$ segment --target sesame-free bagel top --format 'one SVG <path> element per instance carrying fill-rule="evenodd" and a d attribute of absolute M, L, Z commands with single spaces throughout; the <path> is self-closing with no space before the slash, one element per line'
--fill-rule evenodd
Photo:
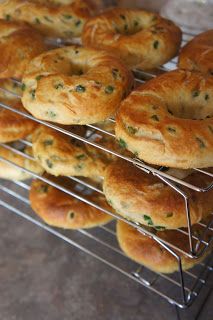
<path fill-rule="evenodd" d="M 197 167 L 213 167 L 213 77 L 196 72 L 180 70 L 175 70 L 164 74 L 149 81 L 135 90 L 122 102 L 117 115 L 115 130 L 117 138 L 122 144 L 126 148 L 137 155 L 141 159 L 148 163 L 176 168 L 181 168 L 185 169 Z"/>
<path fill-rule="evenodd" d="M 185 69 L 193 71 L 199 71 L 204 73 L 208 73 L 212 75 L 213 75 L 213 29 L 202 33 L 196 36 L 183 47 L 180 53 L 179 58 L 179 68 Z"/>
<path fill-rule="evenodd" d="M 49 51 L 34 58 L 28 66 L 23 81 L 25 89 L 23 93 L 22 101 L 25 108 L 37 118 L 68 125 L 71 124 L 89 124 L 104 120 L 115 112 L 121 101 L 129 92 L 133 84 L 133 77 L 130 71 L 117 59 L 106 52 L 94 49 L 74 46 L 70 46 Z"/>
<path fill-rule="evenodd" d="M 167 229 L 176 229 L 182 227 L 187 227 L 187 218 L 184 199 L 180 194 L 157 178 L 144 172 L 126 161 L 120 160 L 109 165 L 105 172 L 103 188 L 106 197 L 110 205 L 121 215 L 128 219 L 160 230 Z M 190 215 L 192 224 L 197 223 L 211 213 L 213 209 L 212 197 L 213 193 L 212 189 L 208 192 L 202 193 L 184 188 L 184 190 L 189 197 Z M 196 185 L 200 184 L 206 187 L 211 183 L 211 178 L 199 172 L 194 172 L 185 177 L 183 181 Z"/>
<path fill-rule="evenodd" d="M 0 78 L 7 78 L 11 77 L 21 79 L 25 70 L 27 65 L 31 59 L 43 52 L 47 50 L 47 45 L 45 45 L 43 36 L 36 30 L 30 26 L 25 23 L 0 20 L 0 51 L 1 55 L 0 64 Z"/>
<path fill-rule="evenodd" d="M 97 11 L 100 1 L 96 0 L 66 0 L 68 1 L 60 0 L 41 0 L 37 1 L 29 0 L 7 0 L 0 4 L 0 18 L 9 20 L 24 21 L 28 23 L 40 31 L 45 35 L 52 37 L 59 37 L 63 38 L 78 37 L 81 33 L 84 24 L 87 19 Z"/>
<path fill-rule="evenodd" d="M 154 68 L 166 62 L 176 55 L 180 45 L 181 39 L 181 30 L 172 22 L 163 18 L 158 14 L 137 9 L 114 8 L 92 18 L 88 20 L 84 27 L 82 35 L 82 40 L 84 45 L 104 49 L 120 57 L 128 67 L 140 67 L 145 70 Z"/>

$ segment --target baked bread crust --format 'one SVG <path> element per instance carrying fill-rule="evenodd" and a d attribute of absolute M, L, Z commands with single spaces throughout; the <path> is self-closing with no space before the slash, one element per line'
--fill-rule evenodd
<path fill-rule="evenodd" d="M 23 138 L 27 136 L 33 132 L 37 125 L 35 122 L 30 120 L 11 111 L 7 110 L 0 106 L 0 143 L 12 142 Z M 8 105 L 20 111 L 25 111 L 21 103 L 18 98 L 8 92 L 9 91 L 20 96 L 22 93 L 21 88 L 14 83 L 9 80 L 4 79 L 0 79 L 0 102 Z"/>
<path fill-rule="evenodd" d="M 131 164 L 120 160 L 109 165 L 106 170 L 103 185 L 104 193 L 108 202 L 119 214 L 132 221 L 158 229 L 156 230 L 171 229 L 175 229 L 183 227 L 187 227 L 187 219 L 184 198 L 169 186 L 163 183 L 156 177 L 149 175 Z M 201 193 L 185 188 L 182 189 L 188 193 L 189 199 L 191 223 L 194 224 L 199 222 L 213 211 L 213 202 L 212 204 L 213 189 L 205 193 Z M 190 174 L 184 180 L 188 182 L 199 186 L 200 184 L 206 186 L 210 184 L 212 179 L 200 173 L 195 172 Z"/>
<path fill-rule="evenodd" d="M 134 153 L 141 159 L 148 163 L 176 168 L 181 168 L 185 169 L 197 167 L 203 168 L 213 166 L 213 91 L 213 77 L 199 73 L 182 70 L 175 70 L 164 74 L 149 81 L 135 90 L 122 102 L 117 115 L 116 122 L 115 131 L 117 139 L 129 150 Z"/>
<path fill-rule="evenodd" d="M 122 221 L 117 221 L 117 238 L 119 242 L 121 249 L 125 252 L 128 257 L 154 271 L 155 272 L 167 273 L 172 273 L 179 270 L 178 260 L 172 255 L 155 240 L 151 238 L 146 235 L 141 233 L 136 229 L 126 223 Z M 188 237 L 182 233 L 175 230 L 168 230 L 166 231 L 156 232 L 156 236 L 160 237 L 161 239 L 173 244 L 184 251 L 189 252 Z M 179 252 L 176 253 L 181 257 L 182 267 L 184 271 L 191 268 L 202 261 L 208 253 L 207 251 L 201 258 L 195 259 L 189 257 Z M 192 228 L 198 232 L 202 232 L 201 227 L 197 225 Z M 206 235 L 206 239 L 209 235 Z"/>
<path fill-rule="evenodd" d="M 105 224 L 112 220 L 112 217 L 89 205 L 39 180 L 33 180 L 30 191 L 30 199 L 31 205 L 34 211 L 48 224 L 57 227 L 68 229 L 90 228 L 101 225 Z M 93 201 L 104 208 L 110 210 L 110 208 L 102 195 L 93 194 L 84 196 L 87 200 Z M 74 189 L 72 184 L 70 184 L 70 190 L 76 193 L 79 193 Z M 56 182 L 59 180 L 55 180 Z"/>
<path fill-rule="evenodd" d="M 181 40 L 181 30 L 172 22 L 163 18 L 158 14 L 138 9 L 114 8 L 88 20 L 84 27 L 82 35 L 82 40 L 84 45 L 104 49 L 120 57 L 129 68 L 139 67 L 145 70 L 155 68 L 166 62 L 176 55 L 180 46 Z"/>
<path fill-rule="evenodd" d="M 0 18 L 27 22 L 45 35 L 52 37 L 56 37 L 67 38 L 80 36 L 84 23 L 90 16 L 96 12 L 101 3 L 97 0 L 75 0 L 63 1 L 59 0 L 57 1 L 51 0 L 47 1 L 43 0 L 38 1 L 16 0 L 7 0 L 0 4 Z"/>
<path fill-rule="evenodd" d="M 19 166 L 25 169 L 27 169 L 37 174 L 42 174 L 44 170 L 43 169 L 37 162 L 26 158 L 25 157 L 15 153 L 1 146 L 0 147 L 0 156 L 5 159 L 10 161 Z M 14 166 L 0 160 L 0 178 L 10 180 L 25 180 L 31 178 L 32 176 L 28 173 Z M 31 148 L 27 148 L 23 151 L 27 154 L 32 155 L 32 151 Z"/>
<path fill-rule="evenodd" d="M 179 60 L 178 64 L 179 68 L 186 69 L 192 71 L 198 71 L 209 74 L 213 75 L 213 29 L 202 33 L 196 36 L 190 41 L 182 48 L 179 56 Z"/>
<path fill-rule="evenodd" d="M 47 50 L 47 46 L 44 42 L 43 36 L 37 31 L 30 26 L 24 23 L 19 22 L 15 22 L 0 20 L 0 50 L 1 54 L 0 65 L 0 78 L 11 78 L 21 79 L 26 68 L 30 60 L 41 53 Z"/>
<path fill-rule="evenodd" d="M 105 52 L 94 49 L 74 46 L 70 46 L 49 51 L 33 59 L 27 69 L 23 81 L 26 88 L 23 94 L 22 101 L 25 108 L 37 118 L 68 125 L 71 124 L 86 124 L 98 122 L 104 120 L 114 113 L 122 100 L 129 92 L 133 84 L 133 76 L 121 62 L 114 57 Z"/>

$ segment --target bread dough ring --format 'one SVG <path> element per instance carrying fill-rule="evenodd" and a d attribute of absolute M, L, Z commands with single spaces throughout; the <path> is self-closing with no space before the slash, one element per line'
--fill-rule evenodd
<path fill-rule="evenodd" d="M 13 22 L 0 20 L 0 50 L 1 54 L 0 65 L 0 78 L 7 78 L 12 77 L 17 79 L 21 79 L 25 70 L 27 65 L 31 59 L 43 52 L 47 50 L 47 46 L 44 42 L 44 38 L 38 32 L 28 25 L 20 22 Z"/>
<path fill-rule="evenodd" d="M 102 14 L 90 19 L 85 25 L 82 36 L 82 40 L 84 45 L 108 50 L 121 58 L 129 68 L 139 67 L 145 70 L 155 68 L 166 62 L 176 55 L 180 45 L 181 39 L 181 30 L 172 22 L 159 16 L 158 14 L 138 9 L 131 9 L 115 8 L 102 13 Z"/>
<path fill-rule="evenodd" d="M 178 64 L 179 68 L 185 69 L 193 71 L 199 71 L 205 73 L 207 73 L 213 75 L 213 30 L 209 30 L 207 31 L 202 33 L 196 36 L 183 47 L 181 51 L 179 56 L 179 60 Z"/>
<path fill-rule="evenodd" d="M 131 226 L 126 223 L 122 221 L 117 221 L 117 238 L 119 242 L 121 249 L 125 252 L 128 257 L 154 271 L 155 272 L 167 273 L 172 273 L 179 270 L 178 260 L 155 240 L 141 233 Z M 188 240 L 188 236 L 175 230 L 171 230 L 156 232 L 152 231 L 155 235 L 168 242 L 185 251 L 189 251 Z M 202 261 L 208 253 L 207 251 L 202 257 L 197 259 L 191 258 L 177 251 L 177 254 L 181 257 L 182 267 L 184 271 L 191 268 Z M 198 233 L 203 231 L 199 224 L 193 227 L 194 232 Z M 206 235 L 206 241 L 210 236 L 210 234 Z"/>
<path fill-rule="evenodd" d="M 12 142 L 23 138 L 27 136 L 33 132 L 37 125 L 35 122 L 30 120 L 11 111 L 7 110 L 0 106 L 0 143 Z M 7 92 L 8 90 L 16 94 L 21 95 L 21 89 L 14 83 L 9 80 L 0 80 L 0 87 L 7 91 L 3 91 L 0 89 L 0 102 L 8 105 L 20 111 L 25 111 L 21 103 L 18 98 L 14 97 L 14 95 Z"/>
<path fill-rule="evenodd" d="M 44 171 L 42 167 L 35 161 L 26 158 L 14 152 L 7 149 L 2 146 L 0 146 L 0 157 L 1 157 L 12 162 L 17 165 L 23 168 L 31 171 L 34 173 L 41 175 Z M 0 178 L 10 180 L 26 180 L 32 177 L 30 174 L 16 167 L 5 162 L 0 159 Z M 24 153 L 31 155 L 32 155 L 32 149 L 27 147 L 26 149 L 25 147 Z"/>
<path fill-rule="evenodd" d="M 135 154 L 141 159 L 148 163 L 176 168 L 181 168 L 185 169 L 197 167 L 203 168 L 213 166 L 213 91 L 213 77 L 182 70 L 176 70 L 164 74 L 149 81 L 132 92 L 122 103 L 117 116 L 115 130 L 116 136 L 122 145 Z"/>
<path fill-rule="evenodd" d="M 44 126 L 40 126 L 37 130 L 34 131 L 32 138 L 33 143 L 32 150 L 35 158 L 45 170 L 47 172 L 55 176 L 78 176 L 89 177 L 97 180 L 103 177 L 107 166 L 111 163 L 114 158 L 113 156 L 97 148 L 81 142 L 49 128 Z M 97 137 L 94 142 L 96 142 L 103 146 L 114 150 L 122 152 L 121 148 L 119 146 L 114 140 L 113 138 L 105 137 L 99 138 Z"/>
<path fill-rule="evenodd" d="M 133 76 L 120 61 L 105 52 L 94 49 L 70 46 L 49 51 L 33 59 L 27 68 L 25 76 L 23 80 L 25 88 L 22 99 L 24 107 L 37 118 L 62 124 L 86 124 L 93 123 L 104 120 L 115 112 L 123 97 L 128 94 L 133 84 Z"/>
<path fill-rule="evenodd" d="M 63 1 L 59 0 L 57 1 L 51 0 L 47 1 L 43 0 L 42 1 L 8 0 L 0 4 L 0 18 L 9 20 L 24 21 L 28 23 L 40 31 L 45 35 L 52 37 L 56 37 L 67 38 L 80 36 L 84 23 L 90 16 L 96 12 L 98 8 L 97 5 L 100 5 L 100 1 L 96 0 L 74 0 Z"/>
<path fill-rule="evenodd" d="M 68 229 L 90 228 L 101 225 L 105 224 L 112 220 L 112 217 L 97 209 L 55 188 L 43 182 L 35 179 L 32 183 L 30 193 L 30 199 L 31 205 L 34 211 L 48 224 L 57 227 Z M 90 195 L 84 196 L 87 200 L 93 201 L 102 207 L 106 209 L 110 210 L 110 208 L 107 204 L 104 197 L 102 195 L 92 194 Z M 78 193 L 74 188 L 73 184 L 68 185 L 70 186 L 65 185 L 73 192 Z M 56 182 L 61 182 L 57 178 Z"/>
<path fill-rule="evenodd" d="M 158 230 L 171 229 L 175 229 L 183 227 L 187 227 L 187 216 L 185 206 L 184 198 L 169 186 L 163 183 L 156 177 L 149 175 L 131 164 L 120 160 L 109 165 L 106 170 L 104 180 L 103 189 L 108 202 L 119 214 L 132 221 L 155 228 Z M 202 193 L 184 188 L 189 196 L 190 214 L 192 224 L 197 223 L 208 215 L 213 211 L 213 205 L 212 201 L 213 191 L 212 189 L 207 192 Z M 183 180 L 196 185 L 202 185 L 206 186 L 210 184 L 211 180 L 208 176 L 197 172 L 189 175 Z"/>

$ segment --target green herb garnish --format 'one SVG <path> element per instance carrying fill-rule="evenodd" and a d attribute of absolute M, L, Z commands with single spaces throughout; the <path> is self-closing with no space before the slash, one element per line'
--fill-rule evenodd
<path fill-rule="evenodd" d="M 153 115 L 152 114 L 151 119 L 155 121 L 159 121 L 159 119 L 157 115 Z"/>
<path fill-rule="evenodd" d="M 75 88 L 75 91 L 78 92 L 85 92 L 86 90 L 85 86 L 81 85 L 77 85 Z"/>
<path fill-rule="evenodd" d="M 144 217 L 144 221 L 148 223 L 147 224 L 150 226 L 153 226 L 154 225 L 152 220 L 150 216 L 146 215 L 142 216 Z"/>
<path fill-rule="evenodd" d="M 205 148 L 205 144 L 202 139 L 201 139 L 197 137 L 196 136 L 196 140 L 198 143 L 200 148 Z"/>
<path fill-rule="evenodd" d="M 157 40 L 155 40 L 153 44 L 154 49 L 157 49 L 159 46 L 159 41 Z"/>
<path fill-rule="evenodd" d="M 48 167 L 48 168 L 52 168 L 53 167 L 53 163 L 48 159 L 47 158 L 46 163 Z"/>
<path fill-rule="evenodd" d="M 119 142 L 119 144 L 121 148 L 127 148 L 127 146 L 126 142 L 122 139 L 120 137 Z"/>
<path fill-rule="evenodd" d="M 114 90 L 114 87 L 110 85 L 105 88 L 105 93 L 108 94 L 112 94 Z"/>

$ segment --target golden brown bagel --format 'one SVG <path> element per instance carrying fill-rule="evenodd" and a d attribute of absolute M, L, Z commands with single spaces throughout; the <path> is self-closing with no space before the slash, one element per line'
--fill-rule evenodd
<path fill-rule="evenodd" d="M 118 220 L 117 225 L 117 238 L 119 242 L 121 248 L 126 254 L 129 257 L 138 263 L 142 264 L 148 268 L 156 272 L 167 273 L 172 273 L 179 270 L 178 260 L 170 253 L 157 242 L 153 239 L 144 234 L 141 233 L 131 226 L 124 222 Z M 189 253 L 188 236 L 178 231 L 174 230 L 161 231 L 159 232 L 152 230 L 155 235 L 168 242 L 185 251 Z M 201 258 L 195 259 L 188 257 L 178 251 L 176 253 L 181 257 L 182 265 L 183 270 L 186 270 L 201 262 L 206 256 L 208 252 L 205 253 Z M 195 225 L 193 228 L 195 232 L 203 232 L 203 229 L 199 225 Z M 206 240 L 211 236 L 210 231 L 206 236 Z"/>
<path fill-rule="evenodd" d="M 28 23 L 46 35 L 52 37 L 60 37 L 65 38 L 76 37 L 80 35 L 85 21 L 93 14 L 97 11 L 97 6 L 101 2 L 97 0 L 74 0 L 63 1 L 59 0 L 57 1 L 51 0 L 47 1 L 43 0 L 42 1 L 8 0 L 0 4 L 0 18 L 9 20 L 24 21 Z"/>
<path fill-rule="evenodd" d="M 181 30 L 172 22 L 163 18 L 157 14 L 138 9 L 134 9 L 114 8 L 103 13 L 89 20 L 85 25 L 83 30 L 82 39 L 84 45 L 108 50 L 121 58 L 129 68 L 140 67 L 145 70 L 157 67 L 166 62 L 176 55 L 180 45 L 181 39 Z"/>
<path fill-rule="evenodd" d="M 180 70 L 176 70 L 164 74 L 149 81 L 132 92 L 122 103 L 117 115 L 115 130 L 117 138 L 122 145 L 146 162 L 170 167 L 187 169 L 197 167 L 213 167 L 213 77 L 189 71 Z"/>
<path fill-rule="evenodd" d="M 99 149 L 84 143 L 82 143 L 63 134 L 41 125 L 37 130 L 34 131 L 32 139 L 33 144 L 32 149 L 35 158 L 45 170 L 47 172 L 55 176 L 82 176 L 96 179 L 104 176 L 105 169 L 113 159 L 113 156 Z M 95 141 L 96 142 L 112 150 L 120 151 L 119 145 L 111 138 L 106 137 L 104 138 L 100 138 L 99 142 L 97 137 Z"/>
<path fill-rule="evenodd" d="M 37 162 L 26 158 L 14 152 L 7 149 L 2 146 L 0 146 L 0 157 L 1 157 L 12 162 L 17 165 L 23 168 L 31 171 L 37 174 L 42 174 L 44 170 L 43 169 Z M 20 169 L 1 160 L 0 161 L 0 178 L 4 179 L 13 180 L 25 180 L 31 178 L 32 176 L 28 173 Z M 23 151 L 27 154 L 32 155 L 32 151 L 31 148 L 27 148 Z"/>
<path fill-rule="evenodd" d="M 193 71 L 199 71 L 205 73 L 207 73 L 213 75 L 213 29 L 202 33 L 196 36 L 183 47 L 181 51 L 179 56 L 179 60 L 178 64 L 179 68 L 185 69 Z"/>
<path fill-rule="evenodd" d="M 48 224 L 57 227 L 68 229 L 91 228 L 96 226 L 105 224 L 112 220 L 112 217 L 97 209 L 55 188 L 43 182 L 35 179 L 32 183 L 30 193 L 30 199 L 31 205 L 34 211 Z M 110 208 L 106 202 L 104 197 L 101 195 L 90 194 L 92 195 L 83 196 L 90 201 L 94 202 L 104 208 L 110 210 Z M 73 184 L 65 185 L 73 192 L 79 194 L 75 189 Z M 55 182 L 59 182 L 61 180 L 55 180 Z"/>
<path fill-rule="evenodd" d="M 35 122 L 30 120 L 11 111 L 7 110 L 0 106 L 0 142 L 2 143 L 15 141 L 23 138 L 32 133 L 36 126 Z M 10 80 L 0 79 L 0 102 L 7 105 L 11 106 L 16 109 L 21 111 L 25 111 L 21 103 L 17 97 L 13 94 L 19 95 L 20 96 L 22 92 L 20 87 L 18 86 Z M 11 92 L 12 94 L 8 93 Z"/>
<path fill-rule="evenodd" d="M 44 42 L 44 39 L 38 32 L 28 25 L 23 23 L 0 20 L 0 50 L 1 54 L 0 65 L 0 78 L 7 78 L 11 77 L 21 79 L 25 70 L 27 65 L 31 59 L 48 49 Z"/>
<path fill-rule="evenodd" d="M 105 172 L 103 188 L 104 192 L 109 204 L 121 215 L 130 220 L 149 226 L 154 227 L 158 230 L 169 229 L 176 229 L 182 227 L 187 227 L 187 219 L 184 198 L 173 189 L 151 174 L 149 175 L 131 164 L 120 160 L 109 165 Z M 197 223 L 213 211 L 213 204 L 212 200 L 213 194 L 213 189 L 208 192 L 202 193 L 184 188 L 189 196 L 191 223 L 193 224 Z M 211 183 L 211 179 L 207 176 L 201 173 L 195 172 L 186 177 L 183 181 L 196 185 L 202 185 L 206 186 Z"/>
<path fill-rule="evenodd" d="M 27 69 L 23 81 L 26 88 L 24 91 L 22 101 L 25 108 L 37 118 L 62 124 L 86 124 L 93 123 L 104 120 L 115 112 L 123 97 L 128 94 L 133 83 L 133 79 L 132 75 L 121 62 L 106 52 L 94 49 L 72 46 L 57 49 L 44 53 L 32 60 Z"/>

